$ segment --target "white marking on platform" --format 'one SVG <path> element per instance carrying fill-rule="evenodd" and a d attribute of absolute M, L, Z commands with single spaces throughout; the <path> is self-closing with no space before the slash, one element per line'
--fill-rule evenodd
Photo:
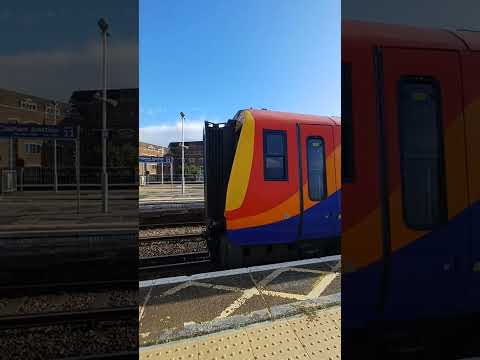
<path fill-rule="evenodd" d="M 302 260 L 273 264 L 242 268 L 222 271 L 197 274 L 189 276 L 181 276 L 173 277 L 142 281 L 139 283 L 139 287 L 145 287 L 177 283 L 191 281 L 210 279 L 226 276 L 240 275 L 249 273 L 286 268 L 293 268 L 293 267 L 320 263 L 338 260 L 342 260 L 340 255 L 335 255 L 319 258 Z"/>
<path fill-rule="evenodd" d="M 139 318 L 139 322 L 141 322 L 142 319 L 144 314 L 146 305 L 148 302 L 149 301 L 152 290 L 152 288 L 150 288 L 148 292 L 144 302 L 142 306 L 140 306 Z"/>
<path fill-rule="evenodd" d="M 290 299 L 301 300 L 305 300 L 307 296 L 300 294 L 288 293 L 262 289 L 261 292 L 266 295 L 277 297 L 285 298 Z"/>
<path fill-rule="evenodd" d="M 222 319 L 227 317 L 232 314 L 235 310 L 239 309 L 246 301 L 256 295 L 260 295 L 260 292 L 255 288 L 251 288 L 246 290 L 245 290 L 241 296 L 230 305 L 222 311 L 222 313 L 215 319 Z"/>
<path fill-rule="evenodd" d="M 314 299 L 319 297 L 320 295 L 327 287 L 338 275 L 338 273 L 329 273 L 331 274 L 327 274 L 320 279 L 320 280 L 314 287 L 307 296 L 307 299 Z"/>

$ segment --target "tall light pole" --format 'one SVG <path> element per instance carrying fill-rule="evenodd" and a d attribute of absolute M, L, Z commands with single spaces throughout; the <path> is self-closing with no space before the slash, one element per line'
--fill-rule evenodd
<path fill-rule="evenodd" d="M 184 160 L 185 162 L 184 155 L 184 147 L 185 149 L 184 142 L 184 122 L 185 114 L 182 112 L 180 112 L 181 119 L 182 137 L 182 142 L 181 146 L 182 154 L 182 195 L 186 194 L 185 193 L 185 186 L 184 167 Z"/>
<path fill-rule="evenodd" d="M 55 137 L 54 142 L 54 189 L 56 193 L 58 190 L 58 176 L 57 157 L 57 140 Z M 54 109 L 54 124 L 56 127 L 57 123 L 57 107 L 58 105 L 56 101 L 53 101 Z"/>
<path fill-rule="evenodd" d="M 98 25 L 101 31 L 102 35 L 102 64 L 103 86 L 102 109 L 102 198 L 103 212 L 106 213 L 108 212 L 108 185 L 107 162 L 107 142 L 108 132 L 106 124 L 107 88 L 106 60 L 107 55 L 106 52 L 106 41 L 109 34 L 107 31 L 109 26 L 105 19 L 101 18 L 98 22 Z"/>

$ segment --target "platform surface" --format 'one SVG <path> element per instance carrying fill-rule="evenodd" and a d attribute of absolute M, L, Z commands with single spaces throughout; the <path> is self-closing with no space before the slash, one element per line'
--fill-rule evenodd
<path fill-rule="evenodd" d="M 149 203 L 162 203 L 179 202 L 179 203 L 204 201 L 204 184 L 186 184 L 184 195 L 182 192 L 181 184 L 148 184 L 148 185 L 140 187 L 139 194 L 139 200 L 140 204 Z"/>
<path fill-rule="evenodd" d="M 109 190 L 109 208 L 107 213 L 102 213 L 102 195 L 100 191 L 94 190 L 81 190 L 80 195 L 80 201 L 77 205 L 77 192 L 66 190 L 56 192 L 52 191 L 29 191 L 4 194 L 0 196 L 0 236 L 7 237 L 19 236 L 23 234 L 28 235 L 45 232 L 53 233 L 58 232 L 67 232 L 100 230 L 104 229 L 135 230 L 138 226 L 138 190 Z"/>
<path fill-rule="evenodd" d="M 140 359 L 159 360 L 209 360 L 226 359 L 237 360 L 270 359 L 274 360 L 291 359 L 327 360 L 340 359 L 341 349 L 341 333 L 340 329 L 341 319 L 340 306 L 334 306 L 326 309 L 316 310 L 312 313 L 250 325 L 239 329 L 229 330 L 211 335 L 198 337 L 140 349 Z"/>
<path fill-rule="evenodd" d="M 305 260 L 195 275 L 144 281 L 140 283 L 140 346 L 146 346 L 199 336 L 229 329 L 241 327 L 254 323 L 276 319 L 303 313 L 311 313 L 319 308 L 332 306 L 340 304 L 340 256 L 333 256 L 325 258 Z"/>

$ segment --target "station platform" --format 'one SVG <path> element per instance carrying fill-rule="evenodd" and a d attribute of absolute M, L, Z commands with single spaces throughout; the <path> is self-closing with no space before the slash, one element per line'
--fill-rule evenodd
<path fill-rule="evenodd" d="M 228 359 L 237 360 L 270 359 L 274 360 L 291 359 L 333 360 L 340 359 L 341 349 L 341 316 L 340 306 L 333 306 L 326 309 L 316 310 L 311 313 L 256 324 L 233 330 L 228 330 L 212 335 L 179 341 L 140 349 L 140 359 L 149 360 L 201 360 Z"/>
<path fill-rule="evenodd" d="M 15 280 L 13 274 L 33 272 L 48 266 L 62 266 L 66 269 L 95 262 L 99 263 L 134 258 L 138 252 L 138 190 L 111 190 L 109 194 L 109 206 L 107 214 L 102 212 L 102 193 L 98 190 L 82 190 L 78 207 L 76 191 L 65 190 L 53 191 L 31 191 L 8 193 L 0 195 L 0 260 L 4 271 L 0 273 L 0 279 L 2 283 Z"/>
<path fill-rule="evenodd" d="M 229 330 L 246 332 L 250 325 L 262 323 L 276 335 L 266 322 L 277 324 L 279 320 L 296 316 L 303 316 L 302 321 L 323 316 L 320 309 L 340 306 L 340 256 L 332 256 L 323 258 L 312 259 L 186 276 L 159 279 L 140 282 L 140 343 L 143 359 L 160 353 L 158 345 L 162 345 L 163 359 L 180 359 L 180 357 L 166 356 L 166 351 L 174 351 L 186 346 L 193 352 L 191 358 L 203 358 L 194 351 L 200 351 L 201 336 L 209 335 L 208 340 L 223 336 L 220 332 Z M 231 348 L 226 348 L 224 353 L 215 355 L 218 359 L 229 358 Z M 290 319 L 284 324 L 286 330 L 291 326 Z M 333 316 L 339 321 L 338 314 Z M 299 351 L 308 351 L 299 347 Z M 233 359 L 241 358 L 237 354 Z M 197 348 L 191 348 L 196 344 Z"/>
<path fill-rule="evenodd" d="M 165 203 L 177 203 L 200 202 L 204 202 L 204 184 L 186 184 L 184 194 L 182 194 L 181 185 L 176 183 L 172 185 L 164 183 L 166 184 L 150 184 L 140 187 L 139 194 L 139 199 L 140 205 L 146 204 Z"/>
<path fill-rule="evenodd" d="M 80 195 L 80 201 L 77 205 L 77 192 L 68 190 L 62 190 L 57 192 L 51 191 L 29 191 L 4 194 L 0 196 L 0 205 L 2 209 L 0 219 L 0 238 L 43 233 L 52 233 L 78 232 L 107 229 L 124 230 L 136 230 L 138 226 L 138 190 L 109 190 L 109 212 L 103 213 L 102 209 L 102 193 L 98 190 L 81 190 Z"/>

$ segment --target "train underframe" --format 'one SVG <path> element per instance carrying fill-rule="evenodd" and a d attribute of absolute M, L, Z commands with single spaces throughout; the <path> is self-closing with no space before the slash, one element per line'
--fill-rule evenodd
<path fill-rule="evenodd" d="M 328 238 L 301 240 L 289 243 L 262 244 L 256 245 L 237 245 L 229 241 L 225 227 L 212 222 L 207 225 L 206 237 L 207 243 L 211 256 L 220 268 L 237 268 L 247 266 L 262 265 L 276 262 L 297 260 L 315 257 L 334 255 L 340 254 L 340 238 L 336 237 Z"/>

